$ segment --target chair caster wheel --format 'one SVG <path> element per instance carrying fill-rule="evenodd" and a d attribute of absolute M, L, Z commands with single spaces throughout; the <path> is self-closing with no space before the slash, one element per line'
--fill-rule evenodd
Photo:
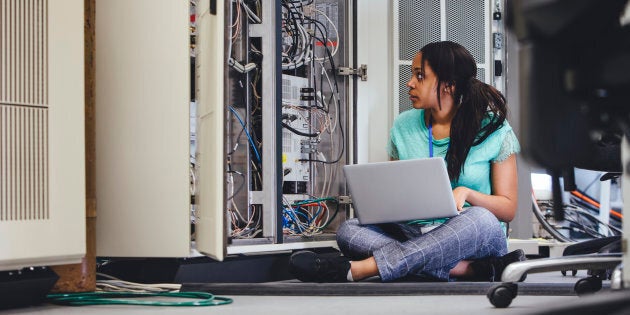
<path fill-rule="evenodd" d="M 564 276 L 566 276 L 567 272 L 567 270 L 561 270 L 561 274 Z M 578 270 L 571 270 L 572 272 L 572 276 L 575 276 L 577 274 Z"/>
<path fill-rule="evenodd" d="M 498 308 L 505 308 L 509 306 L 514 298 L 517 296 L 518 289 L 516 284 L 512 283 L 503 283 L 493 287 L 488 291 L 487 296 L 490 301 L 492 305 Z"/>
<path fill-rule="evenodd" d="M 602 286 L 602 280 L 597 278 L 591 277 L 587 278 L 581 279 L 574 285 L 574 290 L 578 296 L 597 292 L 597 291 L 601 290 Z"/>

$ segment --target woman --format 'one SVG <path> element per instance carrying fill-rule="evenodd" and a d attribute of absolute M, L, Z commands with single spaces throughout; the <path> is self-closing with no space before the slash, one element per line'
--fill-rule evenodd
<path fill-rule="evenodd" d="M 322 282 L 355 281 L 378 275 L 385 282 L 408 276 L 418 276 L 445 281 L 460 279 L 491 281 L 498 280 L 506 264 L 525 259 L 521 250 L 507 254 L 506 236 L 501 222 L 509 222 L 514 218 L 517 206 L 517 170 L 515 154 L 520 150 L 517 139 L 506 119 L 507 113 L 505 98 L 494 88 L 476 79 L 476 63 L 471 55 L 462 45 L 447 41 L 425 45 L 412 62 L 412 75 L 407 85 L 414 109 L 400 114 L 391 129 L 388 150 L 392 159 L 413 159 L 437 156 L 445 158 L 459 215 L 439 222 L 439 226 L 431 230 L 435 222 L 407 222 L 373 225 L 359 225 L 355 218 L 342 223 L 337 233 L 337 242 L 344 256 L 327 258 L 308 251 L 296 252 L 290 259 L 290 270 L 299 280 Z"/>

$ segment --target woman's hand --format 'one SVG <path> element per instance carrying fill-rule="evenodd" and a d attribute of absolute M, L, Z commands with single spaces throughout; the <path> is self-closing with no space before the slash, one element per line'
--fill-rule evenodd
<path fill-rule="evenodd" d="M 469 205 L 482 207 L 493 213 L 500 221 L 509 222 L 513 219 L 516 213 L 518 198 L 518 186 L 516 158 L 513 154 L 502 162 L 491 163 L 491 172 L 492 194 L 490 195 L 462 186 L 453 189 L 453 194 L 458 211 L 462 211 L 466 201 Z"/>
<path fill-rule="evenodd" d="M 456 206 L 458 211 L 462 211 L 465 203 L 468 196 L 471 191 L 472 190 L 468 188 L 463 186 L 460 186 L 453 189 L 453 193 L 455 201 Z"/>

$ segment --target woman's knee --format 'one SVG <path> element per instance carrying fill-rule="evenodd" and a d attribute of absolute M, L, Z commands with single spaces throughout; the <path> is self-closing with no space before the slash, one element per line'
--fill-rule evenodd
<path fill-rule="evenodd" d="M 482 224 L 486 226 L 495 226 L 501 229 L 501 224 L 494 214 L 487 209 L 482 207 L 477 206 L 473 206 L 468 208 L 463 212 L 459 215 L 464 215 L 470 218 L 476 222 Z"/>
<path fill-rule="evenodd" d="M 358 219 L 354 218 L 355 219 L 350 219 L 343 222 L 342 222 L 337 230 L 336 235 L 337 241 L 340 246 L 343 242 L 344 246 L 350 238 L 356 233 L 359 223 L 358 224 Z"/>
<path fill-rule="evenodd" d="M 488 217 L 494 218 L 496 221 L 496 217 L 487 209 L 483 207 L 477 206 L 473 206 L 465 209 L 461 214 L 465 214 L 466 216 L 478 218 L 478 219 L 483 220 Z"/>

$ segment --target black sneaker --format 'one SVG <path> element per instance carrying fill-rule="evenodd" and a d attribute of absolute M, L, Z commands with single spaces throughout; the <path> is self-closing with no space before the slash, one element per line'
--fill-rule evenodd
<path fill-rule="evenodd" d="M 322 256 L 310 251 L 300 251 L 291 255 L 289 262 L 289 271 L 298 279 L 304 282 L 347 282 L 347 275 L 350 269 L 350 260 L 347 258 L 342 256 L 330 257 Z"/>
<path fill-rule="evenodd" d="M 487 281 L 492 282 L 501 280 L 501 276 L 506 266 L 512 263 L 526 260 L 524 252 L 520 249 L 518 249 L 500 257 L 489 257 L 473 261 L 470 265 L 474 272 L 473 281 Z M 523 277 L 520 281 L 524 281 Z"/>

